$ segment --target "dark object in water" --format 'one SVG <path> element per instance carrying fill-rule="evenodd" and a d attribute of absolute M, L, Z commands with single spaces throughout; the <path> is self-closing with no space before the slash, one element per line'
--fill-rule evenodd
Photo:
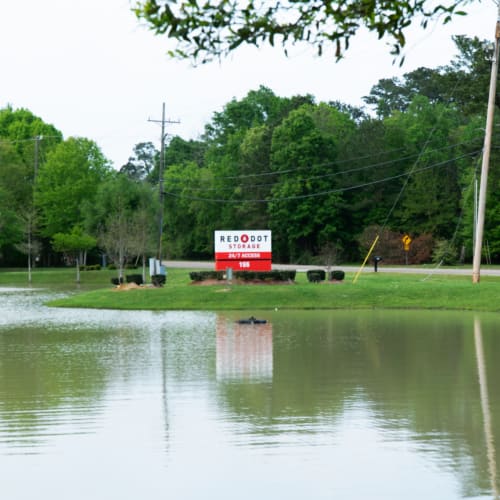
<path fill-rule="evenodd" d="M 266 324 L 267 322 L 267 320 L 263 319 L 258 319 L 252 316 L 246 319 L 240 319 L 236 321 L 239 324 Z"/>

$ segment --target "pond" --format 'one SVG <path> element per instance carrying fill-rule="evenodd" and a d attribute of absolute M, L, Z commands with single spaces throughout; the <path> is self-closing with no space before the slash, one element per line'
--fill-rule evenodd
<path fill-rule="evenodd" d="M 418 311 L 279 311 L 254 313 L 268 320 L 266 325 L 236 325 L 241 313 L 96 311 L 46 308 L 43 303 L 54 295 L 44 291 L 5 289 L 0 290 L 0 468 L 2 472 L 2 496 L 9 499 L 92 500 L 180 498 L 185 499 L 391 499 L 492 499 L 498 496 L 497 450 L 500 439 L 500 321 L 499 315 Z"/>

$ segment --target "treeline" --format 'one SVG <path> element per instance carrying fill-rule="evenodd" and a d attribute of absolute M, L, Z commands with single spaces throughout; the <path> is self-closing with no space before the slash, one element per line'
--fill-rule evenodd
<path fill-rule="evenodd" d="M 120 267 L 161 250 L 164 258 L 213 258 L 213 231 L 217 229 L 271 229 L 273 233 L 273 261 L 337 263 L 361 259 L 377 234 L 381 237 L 377 250 L 387 262 L 403 262 L 404 255 L 401 236 L 407 232 L 413 240 L 409 256 L 411 262 L 470 260 L 473 245 L 475 180 L 479 174 L 490 73 L 491 48 L 481 40 L 456 37 L 458 55 L 449 65 L 435 69 L 420 68 L 401 77 L 381 80 L 364 99 L 367 107 L 357 108 L 335 101 L 317 103 L 312 95 L 280 97 L 264 86 L 250 92 L 241 100 L 232 99 L 205 127 L 205 133 L 197 141 L 173 137 L 166 146 L 163 167 L 156 147 L 150 143 L 137 144 L 127 164 L 114 171 L 95 143 L 86 139 L 71 138 L 64 141 L 61 133 L 25 110 L 0 109 L 0 243 L 2 265 L 11 265 L 23 253 L 46 262 L 60 255 L 83 262 L 87 251 L 95 258 L 102 251 Z M 500 217 L 498 150 L 492 150 L 485 234 L 487 255 L 494 263 L 500 261 Z M 163 203 L 163 215 L 159 219 L 159 201 Z M 495 131 L 493 145 L 499 139 Z"/>

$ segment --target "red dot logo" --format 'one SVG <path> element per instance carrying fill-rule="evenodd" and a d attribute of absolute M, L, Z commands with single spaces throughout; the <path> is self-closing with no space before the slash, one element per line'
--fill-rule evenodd
<path fill-rule="evenodd" d="M 243 234 L 241 237 L 241 241 L 244 243 L 247 243 L 249 240 L 249 238 L 247 234 Z"/>

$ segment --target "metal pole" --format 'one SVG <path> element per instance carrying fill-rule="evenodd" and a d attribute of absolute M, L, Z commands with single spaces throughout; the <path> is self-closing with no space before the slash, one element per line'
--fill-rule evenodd
<path fill-rule="evenodd" d="M 493 125 L 495 106 L 496 83 L 498 72 L 499 45 L 500 31 L 500 2 L 499 0 L 495 36 L 495 45 L 492 63 L 487 115 L 483 154 L 479 198 L 475 246 L 474 252 L 472 278 L 473 283 L 479 283 L 480 279 L 480 271 L 485 214 L 487 183 Z"/>

